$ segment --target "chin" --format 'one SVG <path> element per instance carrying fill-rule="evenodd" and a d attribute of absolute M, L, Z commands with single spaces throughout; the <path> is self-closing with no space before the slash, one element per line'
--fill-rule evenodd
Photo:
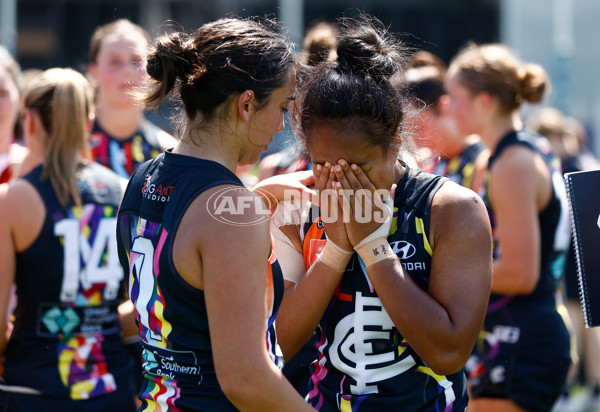
<path fill-rule="evenodd" d="M 243 166 L 252 165 L 257 164 L 260 158 L 260 153 L 257 154 L 248 154 L 248 155 L 241 158 L 238 162 L 238 166 Z"/>

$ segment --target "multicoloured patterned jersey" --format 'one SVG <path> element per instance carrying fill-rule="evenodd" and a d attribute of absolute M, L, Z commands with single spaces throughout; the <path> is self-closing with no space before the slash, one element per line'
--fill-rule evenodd
<path fill-rule="evenodd" d="M 466 187 L 471 187 L 476 160 L 485 147 L 482 142 L 478 141 L 465 147 L 461 153 L 451 158 L 440 158 L 432 171 L 434 174 L 447 177 L 451 180 L 460 185 Z"/>
<path fill-rule="evenodd" d="M 13 387 L 26 387 L 29 393 L 39 393 L 58 398 L 81 400 L 93 398 L 120 390 L 125 392 L 130 400 L 131 386 L 117 387 L 117 382 L 131 377 L 131 363 L 122 343 L 117 308 L 125 296 L 124 272 L 119 263 L 115 234 L 118 208 L 122 192 L 120 178 L 111 171 L 97 164 L 81 166 L 78 175 L 78 185 L 82 198 L 82 206 L 71 205 L 65 208 L 60 205 L 49 181 L 41 179 L 41 165 L 24 177 L 39 193 L 46 207 L 46 217 L 40 234 L 29 248 L 16 256 L 17 305 L 14 314 L 14 329 L 7 346 L 3 389 L 10 392 Z"/>
<path fill-rule="evenodd" d="M 542 380 L 551 374 L 558 375 L 570 361 L 569 350 L 569 336 L 562 318 L 556 310 L 555 292 L 563 272 L 570 235 L 564 183 L 560 170 L 560 161 L 553 155 L 549 142 L 543 137 L 526 129 L 516 132 L 511 132 L 502 138 L 489 160 L 484 201 L 488 210 L 494 235 L 496 223 L 494 207 L 489 197 L 489 172 L 505 150 L 516 145 L 524 146 L 540 156 L 545 162 L 552 175 L 553 193 L 548 205 L 537 214 L 540 231 L 540 274 L 538 282 L 532 293 L 525 295 L 511 295 L 491 294 L 483 330 L 480 335 L 476 349 L 467 365 L 474 395 L 517 398 L 511 394 L 519 390 L 533 392 L 535 386 L 542 387 Z M 502 254 L 502 246 L 494 236 L 494 259 Z M 522 371 L 518 377 L 516 371 L 521 365 L 526 365 L 529 360 L 528 372 Z M 532 410 L 529 405 L 521 404 L 524 409 Z M 553 394 L 546 394 L 546 400 L 552 399 Z M 560 378 L 559 385 L 554 391 L 560 394 Z M 513 379 L 520 379 L 519 384 L 514 383 Z M 543 360 L 529 361 L 537 358 L 545 358 Z"/>
<path fill-rule="evenodd" d="M 9 182 L 10 178 L 12 177 L 12 173 L 11 168 L 9 162 L 9 157 L 8 153 L 3 153 L 5 154 L 0 154 L 0 184 Z"/>
<path fill-rule="evenodd" d="M 142 165 L 134 173 L 127 188 L 119 213 L 118 232 L 119 252 L 122 265 L 129 271 L 129 294 L 138 311 L 138 322 L 145 360 L 145 381 L 139 395 L 143 403 L 140 410 L 149 411 L 236 410 L 221 391 L 214 369 L 204 292 L 191 286 L 178 274 L 172 259 L 174 236 L 189 204 L 204 191 L 217 185 L 243 185 L 230 170 L 215 162 L 167 152 Z M 277 260 L 271 254 L 266 278 L 271 309 L 266 340 L 270 356 L 281 367 L 282 360 L 275 336 L 274 322 L 283 294 L 283 278 Z M 244 343 L 239 342 L 241 351 Z"/>
<path fill-rule="evenodd" d="M 140 163 L 153 158 L 164 150 L 159 143 L 158 134 L 160 130 L 157 126 L 146 120 L 141 122 L 138 130 L 130 137 L 126 139 L 116 139 L 101 128 L 97 121 L 95 122 L 90 139 L 90 146 L 92 157 L 95 161 L 111 169 L 124 178 L 129 178 L 135 169 Z"/>
<path fill-rule="evenodd" d="M 428 411 L 464 411 L 468 401 L 464 372 L 443 376 L 434 373 L 403 337 L 390 318 L 369 279 L 362 261 L 355 253 L 347 267 L 345 274 L 318 327 L 319 340 L 317 346 L 319 357 L 313 364 L 313 371 L 309 388 L 309 403 L 320 411 L 376 411 L 383 410 Z M 388 240 L 407 272 L 418 286 L 427 291 L 430 276 L 432 251 L 428 239 L 432 199 L 446 178 L 407 168 L 397 187 L 394 202 L 394 216 Z M 324 228 L 318 208 L 314 205 L 302 230 L 304 255 L 307 265 L 312 264 L 325 243 Z"/>

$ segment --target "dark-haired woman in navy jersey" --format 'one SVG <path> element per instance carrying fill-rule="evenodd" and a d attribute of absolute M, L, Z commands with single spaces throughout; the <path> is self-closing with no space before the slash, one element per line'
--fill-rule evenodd
<path fill-rule="evenodd" d="M 276 411 L 307 411 L 311 409 L 281 373 L 282 359 L 275 332 L 275 318 L 283 295 L 283 281 L 277 261 L 272 253 L 268 221 L 269 212 L 258 197 L 244 187 L 235 174 L 236 166 L 256 163 L 276 132 L 283 128 L 284 113 L 294 95 L 295 61 L 293 49 L 269 24 L 231 18 L 205 24 L 192 34 L 176 33 L 159 37 L 148 58 L 147 72 L 154 81 L 144 101 L 156 107 L 167 94 L 180 101 L 183 109 L 179 133 L 180 140 L 173 149 L 139 166 L 132 176 L 119 211 L 118 238 L 121 262 L 129 275 L 129 294 L 138 312 L 138 323 L 143 349 L 145 376 L 139 395 L 142 404 L 139 410 L 200 411 Z"/>
<path fill-rule="evenodd" d="M 403 96 L 394 85 L 397 76 L 402 76 L 405 50 L 376 19 L 365 17 L 343 22 L 335 60 L 321 63 L 300 78 L 296 118 L 297 126 L 312 161 L 319 206 L 282 202 L 273 219 L 274 235 L 287 289 L 278 318 L 278 335 L 284 355 L 294 354 L 317 328 L 317 354 L 308 386 L 308 398 L 311 405 L 322 411 L 373 411 L 377 410 L 436 411 L 465 411 L 468 399 L 463 368 L 482 325 L 491 284 L 491 233 L 483 202 L 476 194 L 444 178 L 413 169 L 398 158 L 402 155 Z"/>

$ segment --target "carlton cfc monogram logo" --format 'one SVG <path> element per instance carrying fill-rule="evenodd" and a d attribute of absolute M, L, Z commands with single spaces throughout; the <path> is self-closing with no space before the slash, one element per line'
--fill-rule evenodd
<path fill-rule="evenodd" d="M 339 370 L 352 378 L 356 384 L 350 384 L 350 389 L 353 394 L 361 395 L 368 393 L 375 393 L 379 391 L 377 383 L 401 374 L 415 366 L 415 359 L 410 355 L 403 357 L 398 353 L 398 349 L 390 347 L 387 351 L 375 350 L 375 346 L 378 341 L 389 341 L 395 332 L 395 327 L 378 297 L 364 297 L 360 291 L 355 294 L 355 309 L 353 313 L 345 317 L 337 324 L 333 342 L 328 352 L 331 363 Z"/>

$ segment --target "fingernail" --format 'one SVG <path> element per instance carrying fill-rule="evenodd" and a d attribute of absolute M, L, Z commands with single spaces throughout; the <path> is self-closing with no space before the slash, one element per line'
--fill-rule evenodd
<path fill-rule="evenodd" d="M 343 166 L 347 165 L 346 161 L 344 159 L 340 159 L 338 162 L 339 164 Z"/>
<path fill-rule="evenodd" d="M 341 172 L 342 170 L 341 166 L 340 165 L 336 165 L 335 167 L 335 171 L 337 172 Z"/>
<path fill-rule="evenodd" d="M 317 164 L 316 169 L 316 170 L 320 172 L 322 170 L 322 166 L 319 164 Z"/>
<path fill-rule="evenodd" d="M 352 164 L 351 167 L 352 170 L 357 170 L 358 168 L 359 167 L 355 164 Z"/>
<path fill-rule="evenodd" d="M 332 165 L 328 162 L 325 162 L 324 167 L 326 168 L 328 168 Z"/>

